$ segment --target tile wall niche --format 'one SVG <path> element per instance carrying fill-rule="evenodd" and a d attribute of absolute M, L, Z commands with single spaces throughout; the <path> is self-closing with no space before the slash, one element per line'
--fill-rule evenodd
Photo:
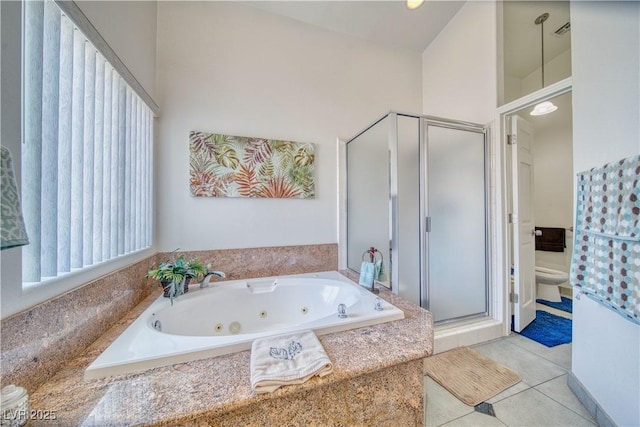
<path fill-rule="evenodd" d="M 177 253 L 159 253 L 97 279 L 69 292 L 0 321 L 0 380 L 3 385 L 14 384 L 25 387 L 30 394 L 55 374 L 66 362 L 78 356 L 92 343 L 124 317 L 128 312 L 153 292 L 160 294 L 161 290 L 154 281 L 143 278 L 147 271 L 154 263 L 173 259 Z M 337 270 L 338 244 L 321 244 L 316 245 L 178 252 L 188 258 L 196 257 L 206 264 L 211 263 L 211 269 L 226 272 L 227 280 Z"/>

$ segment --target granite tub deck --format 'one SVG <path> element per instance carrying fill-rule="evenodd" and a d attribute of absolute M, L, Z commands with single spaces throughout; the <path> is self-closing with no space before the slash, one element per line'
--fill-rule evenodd
<path fill-rule="evenodd" d="M 30 396 L 31 409 L 55 413 L 56 421 L 32 419 L 31 425 L 97 426 L 162 425 L 224 426 L 251 425 L 333 425 L 337 426 L 372 425 L 422 425 L 424 417 L 422 359 L 433 353 L 433 321 L 431 313 L 387 291 L 381 291 L 380 296 L 405 312 L 405 319 L 357 329 L 320 336 L 320 340 L 334 365 L 334 372 L 326 377 L 313 379 L 302 385 L 283 387 L 273 393 L 256 395 L 252 393 L 250 385 L 250 350 L 222 356 L 161 367 L 138 373 L 91 380 L 83 379 L 85 368 L 157 297 L 157 293 L 148 297 L 94 343 L 79 357 L 71 361 Z"/>

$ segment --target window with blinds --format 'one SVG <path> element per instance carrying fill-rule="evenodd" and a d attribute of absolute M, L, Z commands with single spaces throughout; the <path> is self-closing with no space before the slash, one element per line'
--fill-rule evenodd
<path fill-rule="evenodd" d="M 22 203 L 26 226 L 31 244 L 23 247 L 23 285 L 40 282 L 150 247 L 152 240 L 152 179 L 153 113 L 150 109 L 53 1 L 24 1 L 23 75 Z"/>

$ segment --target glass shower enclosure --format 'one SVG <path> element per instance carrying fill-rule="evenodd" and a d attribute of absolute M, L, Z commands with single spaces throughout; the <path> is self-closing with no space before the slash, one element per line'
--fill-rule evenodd
<path fill-rule="evenodd" d="M 437 323 L 488 315 L 487 184 L 487 129 L 481 125 L 440 118 L 391 112 L 384 116 L 348 141 L 346 145 L 346 255 L 348 268 L 358 273 L 369 248 L 373 246 L 382 254 L 385 274 L 379 283 L 389 287 L 393 292 L 431 311 Z"/>

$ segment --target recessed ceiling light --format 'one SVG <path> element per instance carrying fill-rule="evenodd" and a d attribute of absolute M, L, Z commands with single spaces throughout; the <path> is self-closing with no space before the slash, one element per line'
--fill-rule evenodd
<path fill-rule="evenodd" d="M 416 9 L 422 5 L 424 1 L 425 0 L 407 0 L 407 8 L 412 9 L 410 10 Z"/>

